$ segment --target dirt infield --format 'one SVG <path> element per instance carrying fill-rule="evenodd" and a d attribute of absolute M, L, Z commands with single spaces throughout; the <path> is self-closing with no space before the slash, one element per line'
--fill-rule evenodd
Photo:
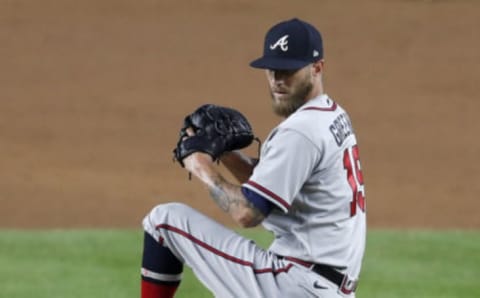
<path fill-rule="evenodd" d="M 104 1 L 18 0 L 0 2 L 0 228 L 83 227 L 139 227 L 142 218 L 155 204 L 170 201 L 186 202 L 228 224 L 230 220 L 220 213 L 198 181 L 188 181 L 186 173 L 172 162 L 171 153 L 183 116 L 200 104 L 208 102 L 237 107 L 249 117 L 257 134 L 263 139 L 279 119 L 271 114 L 264 73 L 248 68 L 248 62 L 260 54 L 264 32 L 275 22 L 295 16 L 303 18 L 318 26 L 325 38 L 326 72 L 325 83 L 327 92 L 349 110 L 358 135 L 367 189 L 369 224 L 376 227 L 480 228 L 479 119 L 480 1 L 395 1 L 373 2 L 296 0 L 280 5 L 278 1 L 222 0 L 172 1 Z"/>

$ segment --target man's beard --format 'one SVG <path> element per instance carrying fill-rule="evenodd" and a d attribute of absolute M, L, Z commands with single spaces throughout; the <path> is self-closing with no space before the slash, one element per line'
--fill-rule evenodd
<path fill-rule="evenodd" d="M 299 85 L 297 90 L 292 94 L 285 98 L 281 100 L 276 100 L 271 89 L 270 93 L 273 100 L 272 105 L 273 111 L 278 115 L 285 118 L 292 114 L 306 102 L 306 98 L 313 88 L 313 83 L 306 81 Z"/>

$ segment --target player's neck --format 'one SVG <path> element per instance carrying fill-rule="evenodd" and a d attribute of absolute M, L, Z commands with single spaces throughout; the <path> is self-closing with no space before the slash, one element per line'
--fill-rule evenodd
<path fill-rule="evenodd" d="M 313 85 L 313 87 L 309 94 L 308 94 L 306 98 L 306 102 L 310 101 L 310 100 L 314 99 L 323 94 L 324 94 L 323 85 L 320 81 L 319 83 Z"/>

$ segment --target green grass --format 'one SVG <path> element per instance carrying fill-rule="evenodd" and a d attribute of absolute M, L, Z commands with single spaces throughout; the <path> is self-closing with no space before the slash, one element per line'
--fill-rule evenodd
<path fill-rule="evenodd" d="M 0 297 L 19 298 L 29 297 L 44 298 L 56 298 L 131 297 L 138 297 L 138 291 L 139 269 L 142 239 L 141 233 L 128 231 L 3 231 L 0 234 Z"/>
<path fill-rule="evenodd" d="M 17 231 L 0 230 L 0 297 L 19 298 L 35 297 L 40 298 L 106 298 L 139 297 L 139 270 L 142 246 L 142 231 L 104 230 L 87 230 Z M 367 250 L 357 297 L 380 297 L 384 298 L 403 297 L 480 297 L 480 288 L 478 280 L 480 273 L 480 232 L 470 231 L 400 231 L 372 230 L 368 236 Z M 194 297 L 214 297 L 195 278 L 187 267 L 185 276 L 177 296 L 181 298 Z M 271 239 L 270 235 L 260 230 L 247 230 L 240 233 L 256 240 L 261 246 L 266 247 Z"/>

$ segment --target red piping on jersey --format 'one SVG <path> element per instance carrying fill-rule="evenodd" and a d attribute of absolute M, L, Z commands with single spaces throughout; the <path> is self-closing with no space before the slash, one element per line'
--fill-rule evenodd
<path fill-rule="evenodd" d="M 304 110 L 310 110 L 327 111 L 335 111 L 337 108 L 337 103 L 335 102 L 333 102 L 333 105 L 331 107 L 327 108 L 322 108 L 313 106 L 311 107 L 307 107 L 303 109 L 302 108 L 302 112 Z"/>
<path fill-rule="evenodd" d="M 290 207 L 290 204 L 289 204 L 284 200 L 280 197 L 271 191 L 253 181 L 250 180 L 245 183 L 248 184 L 259 190 L 264 193 L 268 195 L 274 199 L 282 205 L 287 209 L 291 208 Z"/>
<path fill-rule="evenodd" d="M 217 249 L 202 241 L 190 234 L 180 229 L 167 224 L 160 224 L 156 226 L 156 229 L 164 229 L 168 231 L 176 233 L 190 240 L 195 244 L 209 251 L 214 254 L 234 263 L 236 263 L 240 265 L 245 266 L 251 267 L 255 274 L 272 273 L 276 275 L 283 272 L 288 272 L 293 265 L 289 263 L 286 267 L 275 269 L 271 268 L 267 268 L 255 269 L 253 263 L 248 261 L 243 260 L 233 256 L 227 254 Z"/>

